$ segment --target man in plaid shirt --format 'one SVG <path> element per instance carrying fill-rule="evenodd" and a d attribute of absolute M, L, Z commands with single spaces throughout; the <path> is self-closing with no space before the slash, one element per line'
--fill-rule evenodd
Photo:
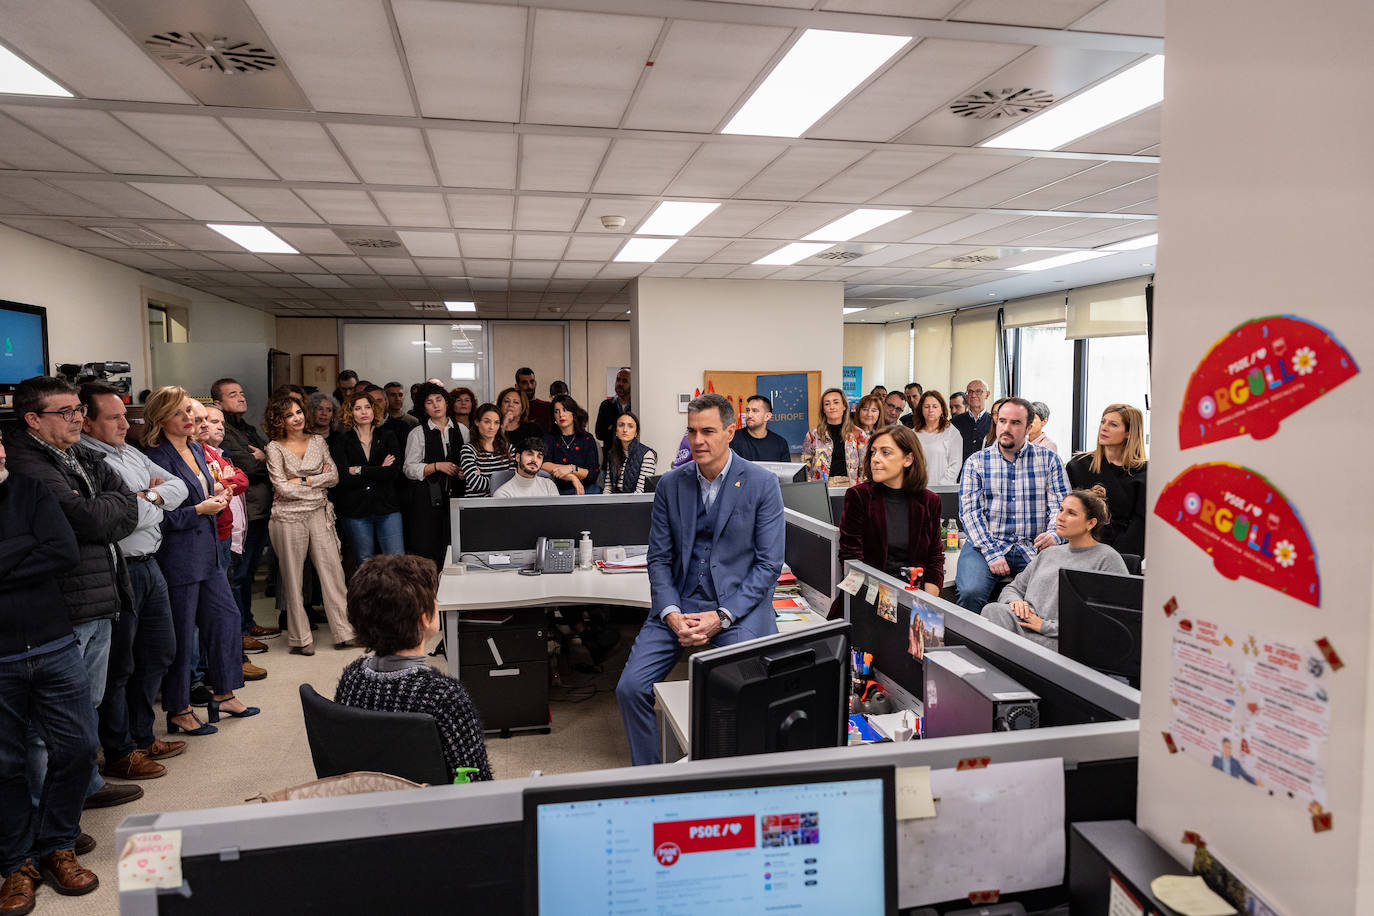
<path fill-rule="evenodd" d="M 1028 565 L 1038 550 L 1061 542 L 1055 533 L 1055 517 L 1069 488 L 1063 464 L 1055 452 L 1026 442 L 1032 408 L 1027 400 L 1012 397 L 1002 404 L 994 421 L 997 436 L 996 445 L 973 453 L 964 464 L 960 488 L 960 514 L 968 539 L 959 556 L 956 578 L 959 605 L 980 614 L 999 578 L 1018 574 Z"/>

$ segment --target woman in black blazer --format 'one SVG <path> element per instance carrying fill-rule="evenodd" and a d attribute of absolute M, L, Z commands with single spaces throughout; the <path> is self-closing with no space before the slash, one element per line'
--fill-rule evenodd
<path fill-rule="evenodd" d="M 339 482 L 331 492 L 342 529 L 357 567 L 377 553 L 404 554 L 403 524 L 395 485 L 402 471 L 401 447 L 392 434 L 381 427 L 386 418 L 377 414 L 367 392 L 355 391 L 345 397 L 341 412 L 342 428 L 330 438 L 330 449 L 339 472 Z"/>
<path fill-rule="evenodd" d="M 923 567 L 924 589 L 937 596 L 944 584 L 944 548 L 940 537 L 941 503 L 939 495 L 928 490 L 924 454 L 913 431 L 897 423 L 877 430 L 871 439 L 864 459 L 865 482 L 852 486 L 846 491 L 840 525 L 838 555 L 840 560 L 855 559 L 902 579 L 902 567 Z M 842 603 L 838 598 L 830 611 L 831 619 L 842 616 Z"/>

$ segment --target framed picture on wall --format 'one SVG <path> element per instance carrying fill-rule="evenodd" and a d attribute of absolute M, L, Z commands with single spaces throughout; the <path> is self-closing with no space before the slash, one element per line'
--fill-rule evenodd
<path fill-rule="evenodd" d="M 324 392 L 332 392 L 337 385 L 339 368 L 339 358 L 337 354 L 302 354 L 302 385 L 308 388 L 313 387 Z"/>

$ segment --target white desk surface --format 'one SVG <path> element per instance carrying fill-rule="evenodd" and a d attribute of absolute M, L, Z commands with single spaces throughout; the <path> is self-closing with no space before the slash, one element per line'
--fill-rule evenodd
<path fill-rule="evenodd" d="M 607 604 L 640 607 L 650 607 L 649 581 L 646 573 L 605 574 L 595 569 L 587 570 L 578 569 L 566 574 L 551 573 L 537 576 L 523 576 L 514 571 L 470 570 L 462 575 L 444 574 L 441 579 L 438 595 L 439 610 L 450 611 L 477 610 L 567 604 Z"/>

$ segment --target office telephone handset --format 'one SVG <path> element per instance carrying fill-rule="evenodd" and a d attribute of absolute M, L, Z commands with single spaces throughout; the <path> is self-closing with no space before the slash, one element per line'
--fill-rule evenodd
<path fill-rule="evenodd" d="M 537 539 L 534 571 L 542 573 L 572 573 L 576 564 L 576 546 L 573 538 L 551 538 L 541 537 Z"/>

